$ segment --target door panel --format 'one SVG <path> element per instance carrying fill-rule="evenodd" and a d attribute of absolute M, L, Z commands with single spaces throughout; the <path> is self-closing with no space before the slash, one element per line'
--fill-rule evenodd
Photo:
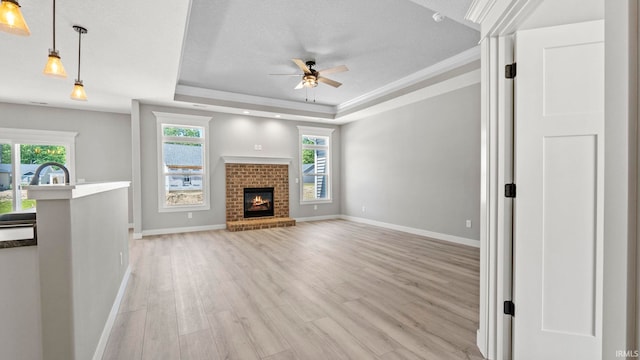
<path fill-rule="evenodd" d="M 543 138 L 543 191 L 542 284 L 542 330 L 593 336 L 595 308 L 594 298 L 596 265 L 595 261 L 596 229 L 588 224 L 596 224 L 596 202 L 597 138 L 593 136 L 555 136 Z"/>
<path fill-rule="evenodd" d="M 514 301 L 517 310 L 513 323 L 513 351 L 515 359 L 597 359 L 601 358 L 602 298 L 603 186 L 604 154 L 604 22 L 598 21 L 518 32 L 516 40 L 516 57 L 518 72 L 516 79 L 515 160 L 515 178 L 518 188 L 514 214 Z"/>

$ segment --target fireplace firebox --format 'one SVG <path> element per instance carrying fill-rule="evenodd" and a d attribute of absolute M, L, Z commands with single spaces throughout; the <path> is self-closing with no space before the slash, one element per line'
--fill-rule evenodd
<path fill-rule="evenodd" d="M 274 187 L 268 188 L 244 188 L 244 218 L 274 216 L 274 208 L 273 199 Z"/>

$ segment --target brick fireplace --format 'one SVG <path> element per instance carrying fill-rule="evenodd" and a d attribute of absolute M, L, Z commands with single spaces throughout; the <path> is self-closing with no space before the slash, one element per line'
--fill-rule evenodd
<path fill-rule="evenodd" d="M 231 231 L 237 231 L 289 226 L 295 225 L 295 220 L 289 217 L 289 170 L 287 164 L 269 164 L 237 163 L 227 162 L 225 166 L 226 180 L 226 221 L 227 229 Z M 273 188 L 273 216 L 245 218 L 244 199 L 245 188 Z"/>

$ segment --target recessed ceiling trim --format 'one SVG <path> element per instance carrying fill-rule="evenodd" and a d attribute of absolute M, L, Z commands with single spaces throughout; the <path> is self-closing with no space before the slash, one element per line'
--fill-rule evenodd
<path fill-rule="evenodd" d="M 480 47 L 476 46 L 417 72 L 386 85 L 363 95 L 342 103 L 337 106 L 337 113 L 343 112 L 400 90 L 446 72 L 480 59 Z"/>
<path fill-rule="evenodd" d="M 235 108 L 248 106 L 255 110 L 278 112 L 286 110 L 297 115 L 325 118 L 333 118 L 338 114 L 343 113 L 363 105 L 384 97 L 421 82 L 480 59 L 480 47 L 476 46 L 417 72 L 370 92 L 335 106 L 291 101 L 250 95 L 227 92 L 184 85 L 177 85 L 174 97 L 175 101 L 199 102 L 210 105 Z"/>
<path fill-rule="evenodd" d="M 306 103 L 249 95 L 202 88 L 184 85 L 177 85 L 175 95 L 182 95 L 202 98 L 213 99 L 222 102 L 226 102 L 235 104 L 242 103 L 302 111 L 321 113 L 329 115 L 333 115 L 337 112 L 335 106 L 310 103 Z"/>
<path fill-rule="evenodd" d="M 476 69 L 454 77 L 414 91 L 368 107 L 348 114 L 336 116 L 336 124 L 343 124 L 369 117 L 400 107 L 405 106 L 446 93 L 467 87 L 476 84 L 480 83 L 481 78 L 480 69 Z"/>

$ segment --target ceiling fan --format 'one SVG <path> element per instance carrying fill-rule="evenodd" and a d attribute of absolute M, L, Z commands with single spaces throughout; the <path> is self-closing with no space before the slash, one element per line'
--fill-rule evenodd
<path fill-rule="evenodd" d="M 317 64 L 312 60 L 306 61 L 306 62 L 300 59 L 291 59 L 303 72 L 303 75 L 297 74 L 270 74 L 273 75 L 302 76 L 302 80 L 298 84 L 294 89 L 311 88 L 316 87 L 320 81 L 321 82 L 337 88 L 343 84 L 339 82 L 325 77 L 324 75 L 346 71 L 350 70 L 344 65 L 342 65 L 318 71 L 313 68 Z"/>

